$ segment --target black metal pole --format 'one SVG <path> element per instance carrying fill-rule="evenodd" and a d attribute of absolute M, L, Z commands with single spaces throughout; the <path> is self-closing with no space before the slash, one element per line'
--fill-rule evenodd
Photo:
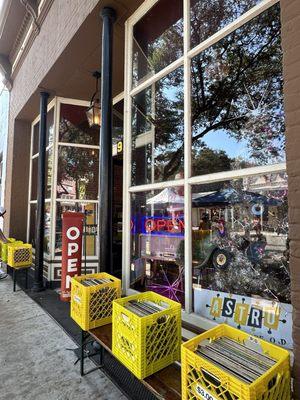
<path fill-rule="evenodd" d="M 47 110 L 47 105 L 49 94 L 46 92 L 40 92 L 40 114 L 39 137 L 39 146 L 38 169 L 37 194 L 37 213 L 36 218 L 35 251 L 35 265 L 34 282 L 32 290 L 35 291 L 40 291 L 44 289 L 43 282 L 43 264 L 44 230 L 45 199 L 45 185 L 46 149 Z"/>
<path fill-rule="evenodd" d="M 99 178 L 99 205 L 98 234 L 100 254 L 99 263 L 99 270 L 102 271 L 112 272 L 112 208 L 113 188 L 112 179 L 113 181 L 112 156 L 112 58 L 113 36 L 113 26 L 116 16 L 115 12 L 112 8 L 104 7 L 101 12 L 101 16 L 103 21 L 102 28 L 102 50 L 101 83 L 101 117 L 100 140 Z"/>

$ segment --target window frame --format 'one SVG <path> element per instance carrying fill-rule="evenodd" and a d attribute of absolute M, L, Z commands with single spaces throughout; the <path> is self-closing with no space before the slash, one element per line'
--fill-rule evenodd
<path fill-rule="evenodd" d="M 152 76 L 133 87 L 132 82 L 133 48 L 133 26 L 160 0 L 146 0 L 125 23 L 125 43 L 124 122 L 124 165 L 128 166 L 123 171 L 123 232 L 122 277 L 123 291 L 127 294 L 139 293 L 130 288 L 130 271 L 131 255 L 130 244 L 131 240 L 130 227 L 131 214 L 130 199 L 131 194 L 145 191 L 161 189 L 183 185 L 184 189 L 185 241 L 185 310 L 182 311 L 183 319 L 194 324 L 199 324 L 204 330 L 216 325 L 216 323 L 198 315 L 193 312 L 192 264 L 192 185 L 203 183 L 208 183 L 273 172 L 286 172 L 286 162 L 271 165 L 254 167 L 237 170 L 221 172 L 197 176 L 192 176 L 191 158 L 192 138 L 190 115 L 191 105 L 191 72 L 190 68 L 192 58 L 244 25 L 271 7 L 280 2 L 280 0 L 263 0 L 236 19 L 196 46 L 190 49 L 190 0 L 183 0 L 183 56 L 170 64 Z M 132 101 L 133 96 L 152 85 L 180 66 L 184 67 L 184 178 L 175 180 L 132 186 L 131 181 L 131 171 L 132 165 L 131 161 L 132 135 L 131 131 Z"/>
<path fill-rule="evenodd" d="M 69 203 L 94 204 L 98 204 L 98 198 L 93 200 L 67 199 L 63 199 L 57 198 L 56 187 L 57 187 L 58 149 L 60 145 L 87 148 L 100 150 L 100 146 L 63 142 L 59 142 L 59 130 L 60 108 L 61 104 L 67 104 L 81 106 L 88 108 L 90 104 L 90 102 L 86 100 L 81 100 L 56 96 L 51 100 L 47 107 L 47 112 L 54 108 L 54 130 L 53 141 L 51 145 L 47 146 L 46 151 L 53 147 L 52 156 L 52 167 L 51 197 L 45 199 L 45 203 L 50 203 L 50 230 L 51 244 L 49 254 L 44 254 L 45 259 L 49 259 L 50 263 L 48 266 L 48 281 L 54 281 L 54 271 L 50 264 L 61 260 L 61 256 L 55 255 L 56 216 L 58 202 Z M 33 147 L 34 127 L 40 120 L 40 114 L 33 121 L 31 125 L 30 154 L 29 179 L 28 204 L 27 209 L 27 232 L 26 237 L 29 242 L 30 228 L 30 219 L 31 215 L 30 206 L 37 203 L 37 199 L 31 199 L 32 181 L 32 160 L 38 157 L 39 153 L 33 154 Z M 99 256 L 98 239 L 96 242 L 96 255 L 92 256 L 87 256 L 87 260 L 92 261 L 96 266 Z M 121 92 L 113 98 L 113 106 L 124 99 L 124 92 Z"/>

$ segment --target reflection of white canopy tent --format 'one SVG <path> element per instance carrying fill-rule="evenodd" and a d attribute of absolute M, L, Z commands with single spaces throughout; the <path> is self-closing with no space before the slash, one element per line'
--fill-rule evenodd
<path fill-rule="evenodd" d="M 151 198 L 147 200 L 147 204 L 152 205 L 158 204 L 162 204 L 175 205 L 184 204 L 184 196 L 182 196 L 177 193 L 171 188 L 166 188 L 159 193 Z"/>

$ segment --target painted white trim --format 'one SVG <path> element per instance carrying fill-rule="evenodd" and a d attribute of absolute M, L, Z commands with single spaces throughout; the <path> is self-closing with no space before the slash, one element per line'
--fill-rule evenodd
<path fill-rule="evenodd" d="M 129 94 L 133 97 L 157 81 L 163 78 L 171 72 L 172 72 L 184 64 L 184 56 L 182 56 L 158 72 L 154 75 L 150 76 L 148 79 L 144 80 L 138 85 L 133 88 Z"/>
<path fill-rule="evenodd" d="M 77 199 L 70 199 L 56 198 L 56 201 L 62 203 L 81 203 L 88 204 L 90 203 L 94 204 L 98 204 L 98 200 L 91 200 L 83 199 L 85 200 Z"/>
<path fill-rule="evenodd" d="M 32 161 L 33 141 L 33 124 L 32 123 L 31 128 L 30 149 L 30 153 L 29 172 L 29 180 L 28 178 L 29 184 L 28 197 L 27 216 L 27 222 L 26 237 L 26 241 L 29 242 L 30 226 L 30 204 L 32 189 L 32 177 L 31 179 L 32 171 Z"/>
<path fill-rule="evenodd" d="M 131 185 L 131 123 L 132 101 L 130 94 L 130 90 L 132 83 L 132 76 L 131 72 L 132 68 L 132 36 L 133 28 L 128 21 L 125 24 L 125 54 L 124 77 L 125 88 L 124 105 L 124 135 L 123 140 L 124 144 L 123 161 L 123 227 L 122 254 L 122 289 L 124 293 L 129 289 L 130 283 L 130 231 L 131 211 L 130 194 L 129 189 Z"/>
<path fill-rule="evenodd" d="M 186 0 L 183 5 L 184 19 L 184 213 L 185 229 L 184 252 L 185 297 L 185 308 L 187 312 L 191 312 L 193 307 L 192 294 L 192 242 L 191 238 L 192 224 L 192 215 L 191 211 L 192 207 L 192 202 L 191 189 L 188 183 L 188 179 L 191 175 L 191 138 L 192 134 L 191 129 L 191 96 L 190 73 L 190 64 L 191 62 L 187 55 L 189 49 L 190 39 L 190 1 Z"/>
<path fill-rule="evenodd" d="M 123 100 L 124 100 L 124 91 L 120 93 L 113 98 L 113 105 L 115 105 L 119 102 Z"/>
<path fill-rule="evenodd" d="M 141 192 L 154 190 L 158 190 L 170 187 L 184 186 L 185 180 L 183 179 L 177 179 L 179 180 L 174 180 L 159 182 L 148 184 L 133 186 L 129 187 L 129 189 L 128 189 L 130 193 L 136 193 Z"/>
<path fill-rule="evenodd" d="M 61 104 L 75 105 L 80 106 L 87 107 L 90 105 L 90 101 L 84 100 L 75 99 L 62 97 L 58 96 L 59 97 L 56 97 L 58 103 Z"/>
<path fill-rule="evenodd" d="M 286 163 L 279 163 L 277 164 L 268 165 L 262 166 L 252 167 L 238 170 L 234 170 L 215 173 L 197 176 L 189 178 L 188 182 L 190 185 L 206 183 L 215 182 L 231 179 L 243 178 L 248 176 L 259 175 L 267 173 L 281 172 L 286 170 Z"/>
<path fill-rule="evenodd" d="M 159 0 L 145 0 L 140 6 L 128 19 L 126 22 L 127 24 L 128 22 L 128 26 L 132 26 L 142 18 L 158 1 Z"/>
<path fill-rule="evenodd" d="M 39 152 L 35 153 L 35 154 L 31 156 L 31 159 L 37 158 L 39 156 Z M 46 152 L 53 147 L 53 143 L 49 144 L 46 148 Z"/>
<path fill-rule="evenodd" d="M 76 143 L 62 142 L 58 142 L 58 146 L 70 147 L 85 148 L 93 149 L 98 150 L 100 149 L 100 146 L 94 145 L 89 145 Z"/>

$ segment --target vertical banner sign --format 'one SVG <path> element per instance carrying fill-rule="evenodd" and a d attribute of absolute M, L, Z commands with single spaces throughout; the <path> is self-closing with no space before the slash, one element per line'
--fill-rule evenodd
<path fill-rule="evenodd" d="M 81 274 L 82 246 L 83 227 L 84 215 L 83 213 L 73 212 L 65 212 L 62 216 L 62 260 L 61 283 L 61 292 L 60 299 L 63 301 L 70 301 L 71 279 L 73 276 Z"/>

